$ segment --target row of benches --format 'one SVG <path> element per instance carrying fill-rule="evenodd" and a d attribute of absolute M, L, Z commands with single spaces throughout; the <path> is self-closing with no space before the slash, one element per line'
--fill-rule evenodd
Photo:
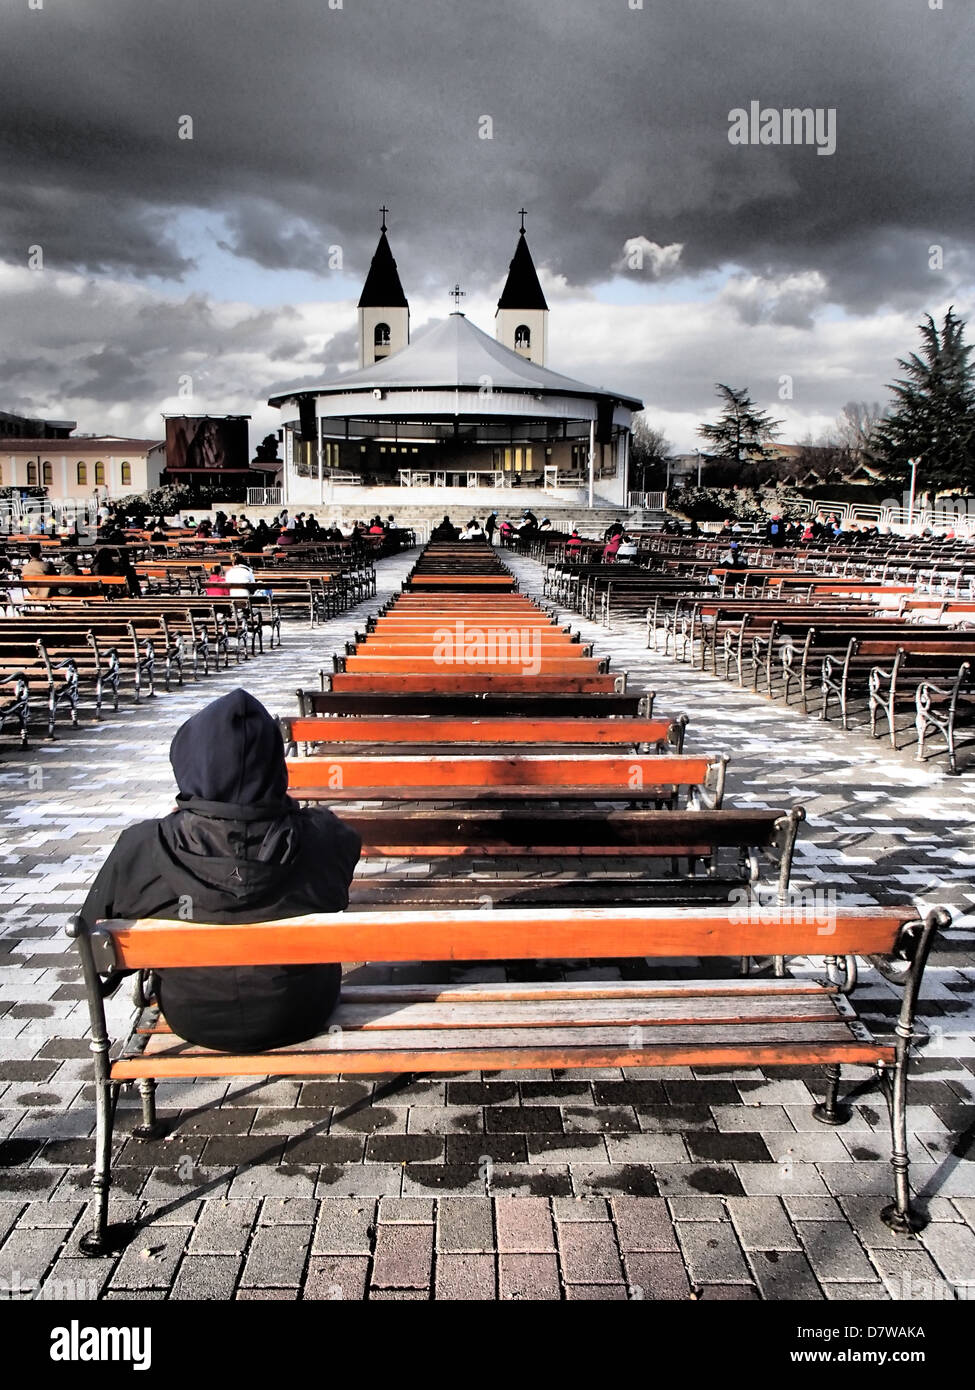
<path fill-rule="evenodd" d="M 800 600 L 772 599 L 723 600 L 715 604 L 693 598 L 665 613 L 658 599 L 647 615 L 648 645 L 657 644 L 657 632 L 664 631 L 664 649 L 673 635 L 675 660 L 686 656 L 717 673 L 723 660 L 723 674 L 772 697 L 779 693 L 788 704 L 796 690 L 802 712 L 809 712 L 812 689 L 818 689 L 820 718 L 828 719 L 834 703 L 846 729 L 853 700 L 866 699 L 871 734 L 877 736 L 885 725 L 892 748 L 898 747 L 898 713 L 905 709 L 913 713 L 918 733 L 917 757 L 925 757 L 927 737 L 934 728 L 945 735 L 950 772 L 958 772 L 956 728 L 972 712 L 975 633 L 970 606 L 943 602 L 933 610 L 901 604 L 899 610 L 875 606 L 885 591 L 862 587 L 859 595 L 846 601 L 820 591 Z"/>
<path fill-rule="evenodd" d="M 590 617 L 600 613 L 604 620 L 645 614 L 648 646 L 705 669 L 725 676 L 790 701 L 795 691 L 803 712 L 808 712 L 812 691 L 819 691 L 819 715 L 826 720 L 835 704 L 846 728 L 854 698 L 865 699 L 872 735 L 886 730 L 893 748 L 898 744 L 898 713 L 911 711 L 918 734 L 918 758 L 925 758 L 931 734 L 944 735 L 950 772 L 958 772 L 957 731 L 975 713 L 972 674 L 975 669 L 975 600 L 919 593 L 909 584 L 880 584 L 834 576 L 811 576 L 780 566 L 762 572 L 757 593 L 748 585 L 755 575 L 693 563 L 683 567 L 690 572 L 637 570 L 621 571 L 611 566 L 549 566 L 545 575 L 546 590 Z"/>
<path fill-rule="evenodd" d="M 428 875 L 364 874 L 355 879 L 349 913 L 230 926 L 156 920 L 73 924 L 86 981 L 97 1075 L 96 1220 L 81 1248 L 100 1255 L 118 1238 L 107 1226 L 113 1118 L 120 1086 L 138 1083 L 144 1108 L 136 1138 L 158 1138 L 154 1081 L 168 1077 L 464 1072 L 513 1068 L 824 1065 L 827 1095 L 813 1113 L 826 1125 L 848 1118 L 838 1096 L 841 1064 L 873 1066 L 890 1107 L 894 1198 L 882 1216 L 898 1232 L 914 1231 L 923 1221 L 910 1202 L 906 1129 L 906 1068 L 918 991 L 935 932 L 949 921 L 941 910 L 920 921 L 913 907 L 837 910 L 825 921 L 784 901 L 801 811 L 732 811 L 723 805 L 725 759 L 684 754 L 685 721 L 652 718 L 652 696 L 606 685 L 600 662 L 540 606 L 506 588 L 487 595 L 479 583 L 499 561 L 485 558 L 443 594 L 407 583 L 406 591 L 367 625 L 323 690 L 300 694 L 301 714 L 284 722 L 291 789 L 297 798 L 334 804 L 363 837 L 363 858 L 425 860 Z M 641 959 L 648 962 L 687 956 L 740 958 L 746 974 L 597 982 L 346 984 L 326 1036 L 251 1056 L 212 1053 L 172 1036 L 144 985 L 151 972 L 176 967 L 371 961 L 473 962 L 487 960 Z M 891 1038 L 872 1039 L 849 1005 L 858 955 L 878 957 L 905 989 L 897 1030 Z M 495 651 L 443 646 L 475 624 L 482 632 L 524 630 L 552 667 L 527 674 Z M 103 1002 L 125 971 L 139 971 L 141 1008 L 135 1028 L 113 1059 Z M 777 907 L 752 911 L 761 855 L 777 860 Z M 784 978 L 783 958 L 827 953 L 824 977 Z M 449 580 L 433 545 L 417 570 Z M 746 972 L 755 957 L 776 961 L 773 973 Z M 721 872 L 720 850 L 733 850 L 736 872 Z M 503 866 L 528 860 L 537 868 L 510 873 Z M 608 857 L 616 867 L 605 875 L 594 856 Z M 669 876 L 645 868 L 670 859 Z"/>
<path fill-rule="evenodd" d="M 328 570 L 305 565 L 268 567 L 251 565 L 255 583 L 233 583 L 234 590 L 245 589 L 253 594 L 268 594 L 280 609 L 287 609 L 299 615 L 306 610 L 312 626 L 336 616 L 376 594 L 376 576 L 373 564 Z M 212 579 L 210 568 L 193 559 L 164 562 L 138 562 L 135 567 L 146 593 L 203 595 Z"/>
<path fill-rule="evenodd" d="M 0 731 L 12 726 L 24 747 L 40 707 L 46 737 L 54 737 L 59 711 L 67 710 L 72 726 L 78 723 L 82 699 L 91 696 L 95 717 L 100 718 L 109 699 L 115 711 L 127 684 L 136 702 L 155 695 L 160 677 L 167 691 L 190 673 L 194 680 L 235 660 L 238 664 L 263 651 L 265 630 L 272 646 L 280 642 L 280 622 L 273 614 L 267 618 L 247 600 L 194 600 L 159 598 L 115 602 L 110 605 L 56 599 L 32 602 L 18 617 L 0 618 Z"/>

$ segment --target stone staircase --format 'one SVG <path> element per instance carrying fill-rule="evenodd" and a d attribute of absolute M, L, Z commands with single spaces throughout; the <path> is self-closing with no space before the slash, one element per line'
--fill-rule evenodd
<path fill-rule="evenodd" d="M 668 512 L 662 508 L 632 508 L 628 515 L 628 524 L 635 529 L 644 530 L 655 530 L 660 529 L 668 518 Z"/>

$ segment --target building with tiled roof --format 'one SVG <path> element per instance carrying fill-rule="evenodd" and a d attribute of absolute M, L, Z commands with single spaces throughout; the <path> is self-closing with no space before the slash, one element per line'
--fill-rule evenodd
<path fill-rule="evenodd" d="M 163 441 L 103 435 L 47 439 L 39 438 L 0 438 L 0 488 L 45 488 L 49 499 L 56 501 L 90 501 L 95 498 L 114 499 L 137 495 L 158 487 L 165 460 Z"/>

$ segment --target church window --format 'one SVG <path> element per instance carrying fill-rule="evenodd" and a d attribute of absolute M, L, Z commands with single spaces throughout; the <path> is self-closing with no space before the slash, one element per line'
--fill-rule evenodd
<path fill-rule="evenodd" d="M 377 349 L 382 347 L 389 348 L 391 340 L 391 331 L 389 325 L 385 323 L 378 323 L 375 328 L 374 335 L 374 345 Z"/>
<path fill-rule="evenodd" d="M 53 486 L 53 464 L 46 461 L 43 464 L 43 486 L 48 487 Z"/>
<path fill-rule="evenodd" d="M 34 462 L 27 462 L 27 486 L 36 486 L 38 479 L 38 465 Z"/>
<path fill-rule="evenodd" d="M 530 350 L 531 344 L 531 333 L 530 328 L 526 325 L 522 324 L 517 327 L 515 331 L 515 349 Z"/>
<path fill-rule="evenodd" d="M 106 486 L 106 480 L 105 463 L 97 460 L 94 466 L 95 470 L 95 486 Z"/>
<path fill-rule="evenodd" d="M 77 463 L 76 472 L 77 486 L 87 486 L 87 463 L 81 461 Z"/>
<path fill-rule="evenodd" d="M 132 473 L 131 464 L 127 462 L 122 462 L 121 467 L 121 482 L 122 486 L 131 486 L 132 480 Z"/>

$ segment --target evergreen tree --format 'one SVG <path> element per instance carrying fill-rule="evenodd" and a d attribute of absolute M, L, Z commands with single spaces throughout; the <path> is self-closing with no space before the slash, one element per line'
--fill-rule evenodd
<path fill-rule="evenodd" d="M 712 458 L 736 463 L 769 457 L 772 451 L 765 446 L 778 436 L 780 422 L 756 408 L 746 389 L 736 390 L 719 382 L 715 388 L 725 404 L 722 414 L 717 423 L 702 425 L 697 433 L 711 444 L 709 451 Z"/>
<path fill-rule="evenodd" d="M 922 336 L 921 350 L 897 361 L 905 376 L 888 385 L 894 399 L 890 413 L 876 425 L 869 442 L 868 455 L 886 477 L 905 483 L 911 474 L 910 459 L 918 458 L 917 483 L 919 493 L 975 486 L 975 367 L 970 360 L 974 346 L 965 342 L 965 324 L 950 307 L 940 329 L 929 314 L 918 328 Z"/>

